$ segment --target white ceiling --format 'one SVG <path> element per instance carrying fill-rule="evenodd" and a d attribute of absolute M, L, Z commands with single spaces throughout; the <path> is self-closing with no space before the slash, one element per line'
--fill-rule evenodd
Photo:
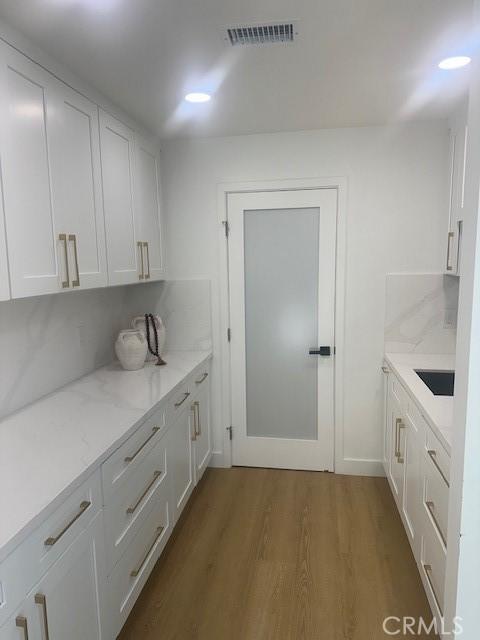
<path fill-rule="evenodd" d="M 440 72 L 435 65 L 441 58 L 470 48 L 471 0 L 0 0 L 0 17 L 28 37 L 147 126 L 163 136 L 218 135 L 377 124 L 415 118 L 422 119 L 446 115 L 465 89 L 469 71 Z M 296 20 L 299 34 L 296 44 L 231 49 L 223 39 L 222 27 L 247 23 L 282 21 Z M 210 104 L 188 107 L 181 101 L 186 92 L 206 88 L 215 88 L 215 96 Z"/>

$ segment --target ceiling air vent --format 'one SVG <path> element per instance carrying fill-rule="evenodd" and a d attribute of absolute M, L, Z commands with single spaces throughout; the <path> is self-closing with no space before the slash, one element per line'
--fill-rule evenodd
<path fill-rule="evenodd" d="M 279 43 L 290 43 L 294 41 L 297 34 L 293 22 L 285 22 L 285 23 L 231 27 L 226 29 L 226 39 L 232 46 L 247 45 L 257 45 Z"/>

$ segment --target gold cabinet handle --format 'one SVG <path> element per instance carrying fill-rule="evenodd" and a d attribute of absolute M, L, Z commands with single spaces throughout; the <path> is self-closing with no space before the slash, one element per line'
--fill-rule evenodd
<path fill-rule="evenodd" d="M 124 458 L 124 462 L 128 464 L 132 462 L 140 453 L 142 450 L 150 441 L 154 436 L 160 429 L 160 427 L 156 426 L 152 428 L 152 433 L 135 452 L 131 455 Z"/>
<path fill-rule="evenodd" d="M 208 374 L 206 371 L 199 379 L 194 382 L 196 383 L 194 384 L 199 385 L 205 381 L 208 376 Z"/>
<path fill-rule="evenodd" d="M 43 620 L 44 632 L 44 640 L 49 640 L 50 636 L 49 635 L 49 629 L 48 622 L 47 607 L 46 596 L 38 592 L 34 597 L 34 602 L 42 607 Z"/>
<path fill-rule="evenodd" d="M 446 540 L 440 526 L 435 514 L 435 506 L 433 501 L 426 501 L 425 504 L 429 512 L 436 527 L 445 547 L 447 546 Z"/>
<path fill-rule="evenodd" d="M 139 280 L 144 280 L 145 278 L 144 266 L 143 251 L 143 242 L 139 241 L 137 243 L 138 250 L 139 248 L 140 256 L 141 270 L 139 274 Z"/>
<path fill-rule="evenodd" d="M 191 404 L 191 410 L 193 414 L 193 432 L 191 436 L 191 440 L 194 441 L 196 440 L 197 432 L 197 420 L 196 403 Z"/>
<path fill-rule="evenodd" d="M 146 250 L 147 268 L 148 269 L 146 274 L 145 275 L 145 280 L 150 279 L 151 275 L 150 270 L 149 251 L 149 244 L 148 242 L 144 242 L 143 245 Z"/>
<path fill-rule="evenodd" d="M 453 267 L 450 263 L 451 246 L 451 242 L 454 237 L 454 232 L 450 232 L 448 233 L 447 244 L 447 253 L 446 270 L 448 271 L 452 271 Z"/>
<path fill-rule="evenodd" d="M 66 280 L 62 280 L 62 288 L 69 288 L 70 286 L 69 266 L 68 257 L 68 246 L 67 242 L 68 242 L 66 234 L 59 234 L 59 241 L 63 243 L 64 247 L 64 256 L 65 268 Z"/>
<path fill-rule="evenodd" d="M 434 587 L 432 577 L 431 578 L 432 568 L 430 564 L 428 564 L 422 563 L 424 568 L 425 574 L 426 576 L 434 597 L 435 601 L 440 612 L 443 616 L 443 612 L 441 607 L 440 606 L 439 600 Z"/>
<path fill-rule="evenodd" d="M 447 487 L 451 487 L 448 480 L 439 465 L 436 459 L 436 451 L 434 450 L 427 450 L 428 454 L 432 461 L 434 465 L 440 474 L 445 483 L 446 483 Z"/>
<path fill-rule="evenodd" d="M 147 560 L 151 552 L 155 546 L 158 541 L 164 530 L 163 526 L 157 527 L 157 534 L 154 540 L 151 545 L 146 552 L 138 567 L 131 571 L 130 575 L 133 579 L 138 576 Z"/>
<path fill-rule="evenodd" d="M 153 479 L 149 483 L 145 489 L 137 500 L 135 504 L 127 508 L 126 511 L 127 514 L 133 514 L 141 503 L 147 494 L 158 478 L 162 475 L 162 471 L 156 470 L 153 475 Z"/>
<path fill-rule="evenodd" d="M 16 627 L 23 629 L 24 640 L 29 640 L 28 627 L 28 625 L 27 618 L 23 616 L 17 616 L 16 619 L 15 624 L 16 622 Z"/>
<path fill-rule="evenodd" d="M 72 287 L 79 287 L 80 285 L 79 263 L 78 262 L 77 240 L 75 234 L 68 235 L 68 241 L 73 243 L 74 253 L 74 257 L 76 273 L 76 279 L 72 281 Z"/>
<path fill-rule="evenodd" d="M 195 433 L 196 437 L 200 437 L 202 433 L 201 430 L 200 409 L 200 403 L 199 401 L 195 401 L 194 403 L 196 415 L 196 431 Z"/>
<path fill-rule="evenodd" d="M 396 418 L 395 441 L 395 456 L 398 462 L 402 464 L 404 463 L 404 459 L 401 455 L 400 446 L 400 430 L 406 427 L 405 426 L 401 418 Z"/>
<path fill-rule="evenodd" d="M 175 408 L 177 408 L 181 406 L 186 400 L 190 395 L 190 392 L 185 392 L 183 397 L 182 400 L 179 401 L 174 404 Z"/>
<path fill-rule="evenodd" d="M 63 528 L 56 536 L 49 537 L 44 541 L 44 545 L 51 547 L 55 545 L 65 534 L 71 527 L 83 514 L 92 504 L 90 501 L 82 501 L 79 507 L 79 511 L 75 515 Z"/>

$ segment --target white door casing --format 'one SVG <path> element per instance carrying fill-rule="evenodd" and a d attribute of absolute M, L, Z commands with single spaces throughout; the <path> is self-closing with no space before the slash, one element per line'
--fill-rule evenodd
<path fill-rule="evenodd" d="M 243 465 L 334 471 L 334 390 L 335 360 L 334 354 L 335 336 L 335 288 L 337 188 L 264 192 L 236 193 L 228 194 L 229 250 L 230 325 L 231 329 L 231 408 L 234 431 L 233 452 L 233 464 Z M 318 398 L 316 439 L 303 439 L 247 436 L 245 312 L 245 280 L 244 219 L 245 211 L 278 210 L 284 209 L 319 209 L 319 278 L 318 345 L 329 345 L 332 349 L 331 357 L 308 356 L 308 349 L 315 345 L 305 344 L 305 358 L 317 357 L 317 384 Z"/>

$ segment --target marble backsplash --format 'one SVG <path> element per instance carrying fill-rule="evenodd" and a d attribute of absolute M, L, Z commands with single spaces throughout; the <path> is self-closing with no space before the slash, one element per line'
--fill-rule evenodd
<path fill-rule="evenodd" d="M 402 353 L 412 352 L 430 354 L 455 354 L 459 278 L 438 274 L 387 274 L 386 287 L 385 352 Z"/>
<path fill-rule="evenodd" d="M 171 281 L 66 293 L 0 303 L 0 418 L 5 416 L 45 395 L 111 361 L 114 357 L 113 345 L 120 329 L 129 327 L 132 317 L 148 312 L 159 313 L 167 326 L 167 349 L 206 349 L 211 347 L 210 281 Z"/>

